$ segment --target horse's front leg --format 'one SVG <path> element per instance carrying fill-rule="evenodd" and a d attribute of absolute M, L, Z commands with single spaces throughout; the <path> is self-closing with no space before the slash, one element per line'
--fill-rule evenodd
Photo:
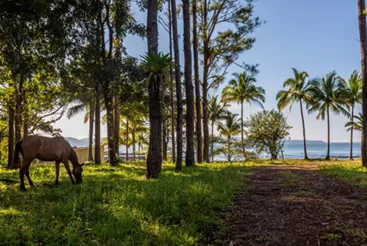
<path fill-rule="evenodd" d="M 75 182 L 72 176 L 71 170 L 70 169 L 69 162 L 67 161 L 63 161 L 63 163 L 69 175 L 70 179 L 73 185 L 74 183 L 75 185 Z"/>
<path fill-rule="evenodd" d="M 55 184 L 58 185 L 59 183 L 58 179 L 59 179 L 60 164 L 60 162 L 58 161 L 55 162 L 56 168 L 56 177 Z"/>

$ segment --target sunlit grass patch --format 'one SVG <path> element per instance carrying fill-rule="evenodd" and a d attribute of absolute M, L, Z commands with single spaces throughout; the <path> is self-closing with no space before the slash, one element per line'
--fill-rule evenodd
<path fill-rule="evenodd" d="M 231 164 L 222 163 L 204 164 L 191 168 L 184 168 L 182 172 L 175 172 L 173 164 L 164 163 L 161 177 L 157 180 L 148 180 L 144 179 L 145 163 L 132 163 L 114 167 L 107 165 L 92 165 L 86 164 L 83 173 L 83 183 L 79 185 L 72 185 L 65 170 L 61 165 L 60 186 L 53 185 L 55 178 L 55 169 L 54 165 L 31 166 L 30 173 L 36 187 L 30 188 L 26 180 L 26 192 L 19 192 L 19 184 L 0 184 L 0 243 L 11 244 L 76 245 L 195 245 L 205 233 L 216 229 L 220 224 L 217 216 L 227 207 L 235 191 L 242 183 L 249 173 L 249 168 L 244 164 L 235 163 Z M 18 171 L 12 171 L 0 170 L 0 178 L 19 179 Z"/>
<path fill-rule="evenodd" d="M 327 175 L 331 176 L 340 180 L 346 182 L 359 185 L 365 187 L 367 187 L 367 169 L 363 167 L 362 166 L 360 162 L 356 162 L 352 163 L 348 163 L 343 165 L 340 164 L 336 165 L 328 165 L 320 166 L 320 168 L 321 172 Z"/>

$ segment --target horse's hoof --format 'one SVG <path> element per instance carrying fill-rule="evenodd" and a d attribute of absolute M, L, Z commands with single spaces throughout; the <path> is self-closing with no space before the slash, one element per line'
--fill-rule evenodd
<path fill-rule="evenodd" d="M 55 185 L 59 185 L 59 182 L 55 182 Z"/>
<path fill-rule="evenodd" d="M 22 191 L 26 191 L 26 188 L 24 187 L 20 187 L 21 192 Z"/>

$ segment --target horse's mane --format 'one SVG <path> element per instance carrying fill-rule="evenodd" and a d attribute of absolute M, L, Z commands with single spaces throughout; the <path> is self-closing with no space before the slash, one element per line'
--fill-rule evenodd
<path fill-rule="evenodd" d="M 71 150 L 70 156 L 70 160 L 73 165 L 73 166 L 78 165 L 80 165 L 77 155 L 74 149 L 70 146 Z"/>

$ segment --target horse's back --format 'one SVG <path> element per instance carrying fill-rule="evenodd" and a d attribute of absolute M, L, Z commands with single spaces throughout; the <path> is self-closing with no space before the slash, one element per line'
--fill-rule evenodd
<path fill-rule="evenodd" d="M 24 154 L 23 153 L 24 157 L 28 159 L 32 159 L 36 158 L 42 161 L 66 161 L 70 154 L 70 146 L 68 142 L 62 137 L 49 137 L 33 135 L 32 136 L 28 136 L 22 139 L 22 146 Z"/>

